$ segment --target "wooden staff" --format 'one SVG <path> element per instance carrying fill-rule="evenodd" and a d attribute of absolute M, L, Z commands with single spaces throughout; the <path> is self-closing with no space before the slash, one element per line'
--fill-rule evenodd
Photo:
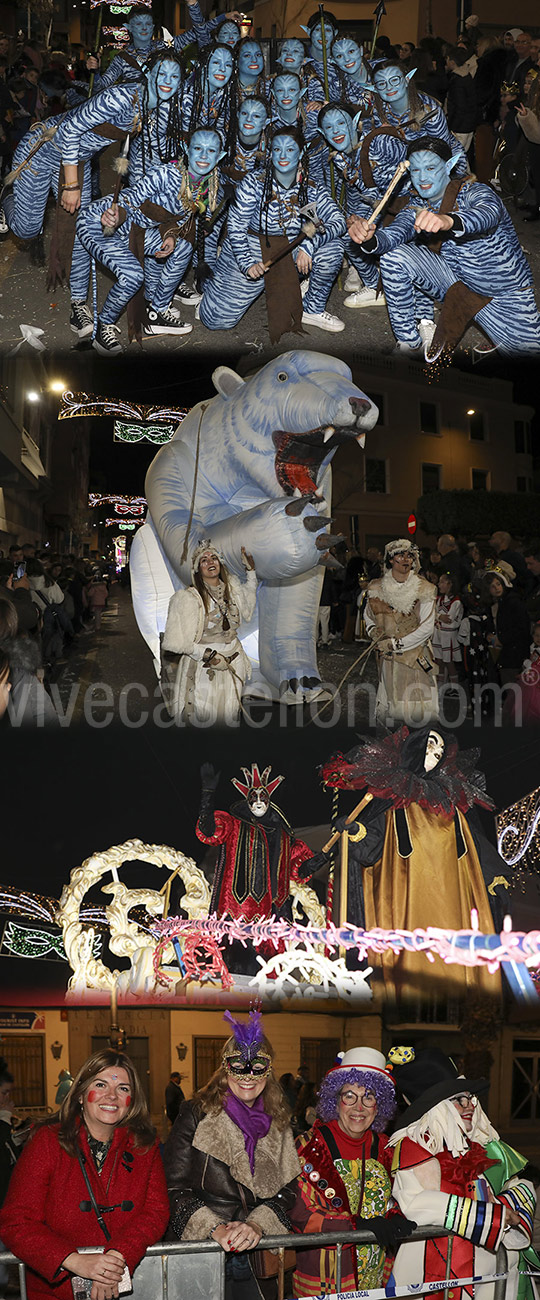
<path fill-rule="evenodd" d="M 99 9 L 95 41 L 93 55 L 97 58 L 99 51 L 101 39 L 101 35 L 103 16 L 103 3 L 101 3 Z M 90 77 L 88 93 L 88 98 L 92 97 L 95 76 L 95 72 L 93 70 Z"/>
<path fill-rule="evenodd" d="M 373 211 L 369 220 L 370 224 L 374 224 L 381 213 L 403 175 L 409 170 L 410 165 L 408 160 L 404 160 L 399 163 L 387 189 L 379 202 Z"/>
<path fill-rule="evenodd" d="M 374 796 L 368 792 L 356 807 L 352 811 L 348 816 L 346 826 L 350 825 L 356 821 L 360 812 L 371 802 Z M 328 853 L 340 837 L 343 832 L 335 831 L 328 841 L 323 847 L 322 852 Z"/>

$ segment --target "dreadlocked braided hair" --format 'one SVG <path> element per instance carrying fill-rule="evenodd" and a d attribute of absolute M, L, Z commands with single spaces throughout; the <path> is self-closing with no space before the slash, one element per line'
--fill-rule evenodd
<path fill-rule="evenodd" d="M 266 83 L 263 49 L 259 41 L 252 37 L 248 36 L 242 38 L 238 43 L 234 49 L 234 54 L 237 77 L 237 103 L 239 107 L 246 95 L 258 97 L 265 93 Z M 239 72 L 239 57 L 242 50 L 248 44 L 253 44 L 257 46 L 263 58 L 263 68 L 261 72 L 257 77 L 252 89 L 251 87 L 246 93 L 240 83 Z"/>
<path fill-rule="evenodd" d="M 193 95 L 188 130 L 190 137 L 197 128 L 217 129 L 212 123 L 205 121 L 210 105 L 209 87 L 207 77 L 208 65 L 213 54 L 217 51 L 229 50 L 232 60 L 232 72 L 228 83 L 212 96 L 216 123 L 221 117 L 223 125 L 219 129 L 223 142 L 227 162 L 231 162 L 234 157 L 235 143 L 237 132 L 237 90 L 236 86 L 237 76 L 234 53 L 228 46 L 214 41 L 202 50 L 192 75 Z"/>
<path fill-rule="evenodd" d="M 351 127 L 354 125 L 354 119 L 357 115 L 357 108 L 353 105 L 344 101 L 331 101 L 319 111 L 317 118 L 317 124 L 321 133 L 325 118 L 331 110 L 337 109 L 350 119 Z M 346 214 L 348 210 L 347 197 L 348 199 L 347 187 L 343 179 L 339 196 L 336 200 Z M 331 145 L 327 145 L 330 151 L 330 159 L 332 156 Z"/>
<path fill-rule="evenodd" d="M 413 79 L 408 84 L 408 107 L 410 118 L 410 126 L 416 127 L 416 116 L 422 113 L 423 105 Z M 374 99 L 374 106 L 381 123 L 391 123 L 387 107 L 379 94 L 375 92 Z M 403 73 L 403 69 L 398 60 L 387 59 L 377 63 L 373 70 L 374 76 L 378 71 L 394 68 Z"/>
<path fill-rule="evenodd" d="M 145 79 L 142 85 L 142 106 L 141 157 L 143 173 L 147 171 L 147 162 L 167 163 L 176 158 L 182 149 L 182 131 L 179 105 L 182 91 L 183 71 L 181 60 L 174 50 L 162 49 L 154 52 L 149 59 L 145 71 Z M 173 63 L 180 71 L 182 80 L 180 89 L 167 101 L 158 101 L 155 111 L 149 109 L 149 87 L 148 83 L 154 69 L 166 62 Z M 168 112 L 163 146 L 160 128 L 161 114 L 166 108 Z M 155 113 L 155 140 L 152 131 L 154 111 Z"/>
<path fill-rule="evenodd" d="M 198 188 L 192 184 L 187 162 L 180 161 L 179 165 L 182 178 L 180 194 L 183 204 L 191 210 L 196 222 L 195 231 L 195 246 L 196 260 L 195 279 L 196 287 L 200 291 L 206 279 L 212 278 L 213 272 L 205 259 L 206 212 L 214 213 L 217 205 L 219 178 L 218 166 L 214 167 L 213 171 L 200 182 Z M 189 140 L 183 147 L 186 158 L 188 149 L 193 135 L 198 131 L 203 131 L 216 137 L 222 150 L 223 142 L 220 132 L 213 127 L 204 127 L 198 126 L 190 135 Z M 199 205 L 204 189 L 206 193 L 206 203 Z"/>
<path fill-rule="evenodd" d="M 306 143 L 302 132 L 296 127 L 286 127 L 278 127 L 273 133 L 270 140 L 266 162 L 261 205 L 261 231 L 264 227 L 264 233 L 267 247 L 269 247 L 268 232 L 268 210 L 273 197 L 275 180 L 273 172 L 272 151 L 273 142 L 279 137 L 286 136 L 294 140 L 300 148 L 300 155 L 298 169 L 299 178 L 298 189 L 298 196 L 299 206 L 305 206 L 308 200 L 309 169 Z"/>

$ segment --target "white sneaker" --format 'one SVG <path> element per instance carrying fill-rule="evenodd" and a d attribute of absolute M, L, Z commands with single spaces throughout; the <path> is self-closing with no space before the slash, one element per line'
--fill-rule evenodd
<path fill-rule="evenodd" d="M 4 209 L 0 207 L 0 236 L 6 235 L 9 231 L 9 227 L 5 217 Z"/>
<path fill-rule="evenodd" d="M 344 322 L 335 316 L 325 311 L 318 313 L 309 313 L 304 311 L 302 317 L 302 324 L 311 325 L 326 331 L 338 333 L 344 330 L 345 326 Z"/>
<path fill-rule="evenodd" d="M 402 341 L 398 341 L 393 350 L 394 353 L 399 353 L 411 356 L 417 358 L 423 354 L 423 344 L 413 345 Z"/>
<path fill-rule="evenodd" d="M 376 289 L 365 286 L 361 286 L 358 290 L 354 292 L 344 300 L 344 305 L 350 309 L 386 305 L 385 297 L 383 293 L 377 294 Z"/>
<path fill-rule="evenodd" d="M 355 267 L 350 266 L 347 276 L 344 283 L 344 290 L 349 293 L 352 293 L 357 291 L 363 286 L 358 272 Z"/>
<path fill-rule="evenodd" d="M 436 329 L 436 325 L 434 321 L 430 319 L 425 318 L 418 321 L 418 331 L 424 345 L 428 347 L 431 345 Z"/>

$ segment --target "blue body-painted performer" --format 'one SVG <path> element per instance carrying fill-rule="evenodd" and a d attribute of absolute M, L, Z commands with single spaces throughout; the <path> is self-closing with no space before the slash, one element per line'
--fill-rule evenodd
<path fill-rule="evenodd" d="M 266 100 L 254 96 L 245 98 L 238 110 L 236 147 L 231 164 L 221 169 L 236 187 L 250 172 L 264 168 L 267 152 L 266 129 L 269 123 L 269 114 Z"/>
<path fill-rule="evenodd" d="M 303 42 L 298 38 L 286 38 L 282 43 L 276 59 L 277 64 L 282 72 L 293 72 L 299 74 L 304 82 L 303 73 L 303 67 L 306 56 L 306 52 Z"/>
<path fill-rule="evenodd" d="M 355 215 L 368 218 L 372 209 L 363 189 L 360 161 L 360 144 L 357 133 L 358 115 L 344 105 L 329 103 L 318 114 L 318 127 L 322 140 L 320 146 L 315 142 L 310 151 L 310 172 L 320 184 L 330 190 L 330 151 L 335 169 L 336 187 L 336 197 L 346 216 Z M 376 293 L 379 280 L 379 268 L 372 258 L 365 256 L 360 246 L 348 239 L 345 248 L 346 256 L 361 278 L 363 287 L 355 292 L 355 296 L 366 306 L 384 305 L 384 295 Z"/>
<path fill-rule="evenodd" d="M 180 125 L 177 112 L 177 91 L 181 81 L 181 70 L 176 56 L 157 53 L 147 79 L 142 77 L 138 85 L 119 86 L 102 92 L 68 113 L 39 124 L 28 133 L 15 152 L 13 190 L 4 200 L 4 209 L 12 232 L 21 239 L 32 239 L 41 232 L 50 191 L 59 199 L 51 256 L 51 280 L 63 279 L 71 260 L 69 276 L 71 300 L 70 329 L 82 340 L 93 331 L 93 316 L 87 304 L 90 275 L 90 257 L 75 233 L 75 213 L 89 204 L 92 198 L 90 160 L 116 140 L 123 142 L 128 134 L 132 142 L 130 158 L 132 180 L 138 180 L 151 162 L 161 162 L 177 153 L 180 146 Z"/>
<path fill-rule="evenodd" d="M 303 134 L 307 142 L 315 136 L 317 129 L 317 114 L 313 111 L 307 112 L 302 102 L 307 94 L 307 89 L 303 84 L 299 74 L 287 72 L 277 74 L 273 79 L 270 96 L 273 130 L 288 126 L 297 127 Z"/>
<path fill-rule="evenodd" d="M 220 197 L 217 165 L 222 155 L 222 141 L 217 132 L 203 129 L 195 132 L 188 146 L 188 163 L 175 162 L 154 169 L 136 185 L 123 191 L 120 205 L 111 204 L 111 196 L 90 205 L 79 217 L 78 235 L 88 252 L 111 270 L 116 280 L 98 317 L 96 335 L 92 346 L 104 356 L 122 351 L 116 322 L 126 306 L 144 286 L 148 307 L 144 333 L 151 335 L 189 333 L 193 327 L 185 324 L 172 304 L 173 297 L 193 256 L 195 242 L 197 254 L 201 252 L 199 244 L 200 227 L 207 209 L 213 211 Z"/>
<path fill-rule="evenodd" d="M 332 43 L 331 50 L 331 57 L 338 76 L 341 81 L 341 92 L 340 99 L 366 114 L 371 111 L 373 92 L 370 88 L 370 78 L 365 63 L 362 49 L 352 37 L 337 36 Z"/>
<path fill-rule="evenodd" d="M 265 75 L 265 65 L 262 47 L 258 41 L 250 37 L 241 39 L 235 51 L 237 63 L 237 97 L 239 105 L 248 96 L 268 96 L 268 81 Z"/>
<path fill-rule="evenodd" d="M 275 134 L 265 175 L 250 174 L 238 188 L 236 200 L 229 213 L 227 237 L 223 245 L 215 277 L 207 284 L 200 307 L 200 319 L 210 329 L 226 329 L 235 325 L 264 290 L 266 269 L 263 261 L 273 256 L 272 236 L 281 237 L 278 253 L 301 232 L 303 222 L 298 210 L 309 200 L 315 201 L 318 215 L 324 225 L 324 232 L 304 239 L 293 255 L 297 272 L 310 277 L 302 312 L 298 277 L 288 257 L 280 262 L 288 277 L 280 285 L 281 302 L 277 304 L 284 314 L 280 318 L 281 332 L 299 327 L 300 321 L 333 332 L 343 330 L 343 323 L 326 312 L 326 302 L 342 262 L 345 219 L 327 191 L 313 184 L 306 178 L 300 143 L 294 130 L 284 129 Z M 275 316 L 269 322 L 271 336 L 279 337 L 277 322 Z M 304 179 L 298 180 L 300 166 Z"/>
<path fill-rule="evenodd" d="M 227 14 L 225 18 L 215 32 L 215 39 L 217 43 L 227 45 L 234 50 L 238 44 L 241 38 L 241 27 L 236 19 L 231 19 L 231 15 Z"/>
<path fill-rule="evenodd" d="M 199 127 L 208 127 L 219 131 L 230 152 L 236 119 L 236 87 L 235 56 L 228 45 L 213 45 L 206 48 L 192 74 L 191 82 L 183 96 L 181 114 L 183 130 L 190 134 Z"/>
<path fill-rule="evenodd" d="M 130 36 L 129 41 L 113 59 L 105 72 L 101 74 L 99 70 L 99 61 L 94 55 L 88 56 L 87 69 L 94 73 L 94 92 L 96 93 L 113 85 L 140 79 L 141 72 L 146 71 L 149 59 L 159 50 L 179 53 L 185 48 L 196 41 L 200 48 L 207 45 L 227 22 L 233 24 L 239 37 L 240 31 L 238 25 L 241 15 L 221 14 L 213 19 L 205 20 L 197 0 L 187 0 L 192 26 L 188 31 L 175 37 L 171 44 L 156 37 L 154 20 L 151 12 L 145 7 L 137 5 L 132 8 L 125 24 Z"/>
<path fill-rule="evenodd" d="M 319 108 L 326 101 L 323 52 L 323 33 L 320 15 L 318 12 L 310 17 L 306 26 L 300 25 L 310 39 L 308 54 L 303 66 L 303 76 L 308 88 L 308 102 L 317 102 Z M 331 46 L 338 33 L 337 19 L 329 12 L 324 12 L 324 45 L 326 49 L 328 85 L 328 93 L 331 99 L 339 99 L 341 91 L 340 78 L 334 64 L 331 52 Z"/>
<path fill-rule="evenodd" d="M 391 324 L 400 350 L 419 351 L 423 344 L 415 316 L 415 286 L 433 300 L 444 300 L 446 308 L 426 357 L 433 360 L 443 347 L 450 351 L 473 318 L 502 353 L 516 355 L 540 353 L 540 317 L 535 303 L 532 274 L 507 211 L 497 194 L 489 187 L 469 177 L 453 179 L 454 163 L 447 143 L 426 138 L 409 147 L 410 177 L 414 192 L 409 203 L 384 231 L 360 218 L 352 218 L 349 229 L 352 238 L 363 244 L 365 251 L 380 258 L 380 267 Z"/>

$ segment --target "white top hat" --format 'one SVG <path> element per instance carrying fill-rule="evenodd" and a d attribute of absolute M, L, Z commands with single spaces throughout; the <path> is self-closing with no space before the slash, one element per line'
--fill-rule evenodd
<path fill-rule="evenodd" d="M 340 1057 L 340 1063 L 332 1069 L 348 1069 L 355 1068 L 380 1072 L 391 1078 L 391 1076 L 386 1068 L 386 1060 L 384 1054 L 377 1050 L 366 1047 L 357 1047 L 339 1055 Z"/>

